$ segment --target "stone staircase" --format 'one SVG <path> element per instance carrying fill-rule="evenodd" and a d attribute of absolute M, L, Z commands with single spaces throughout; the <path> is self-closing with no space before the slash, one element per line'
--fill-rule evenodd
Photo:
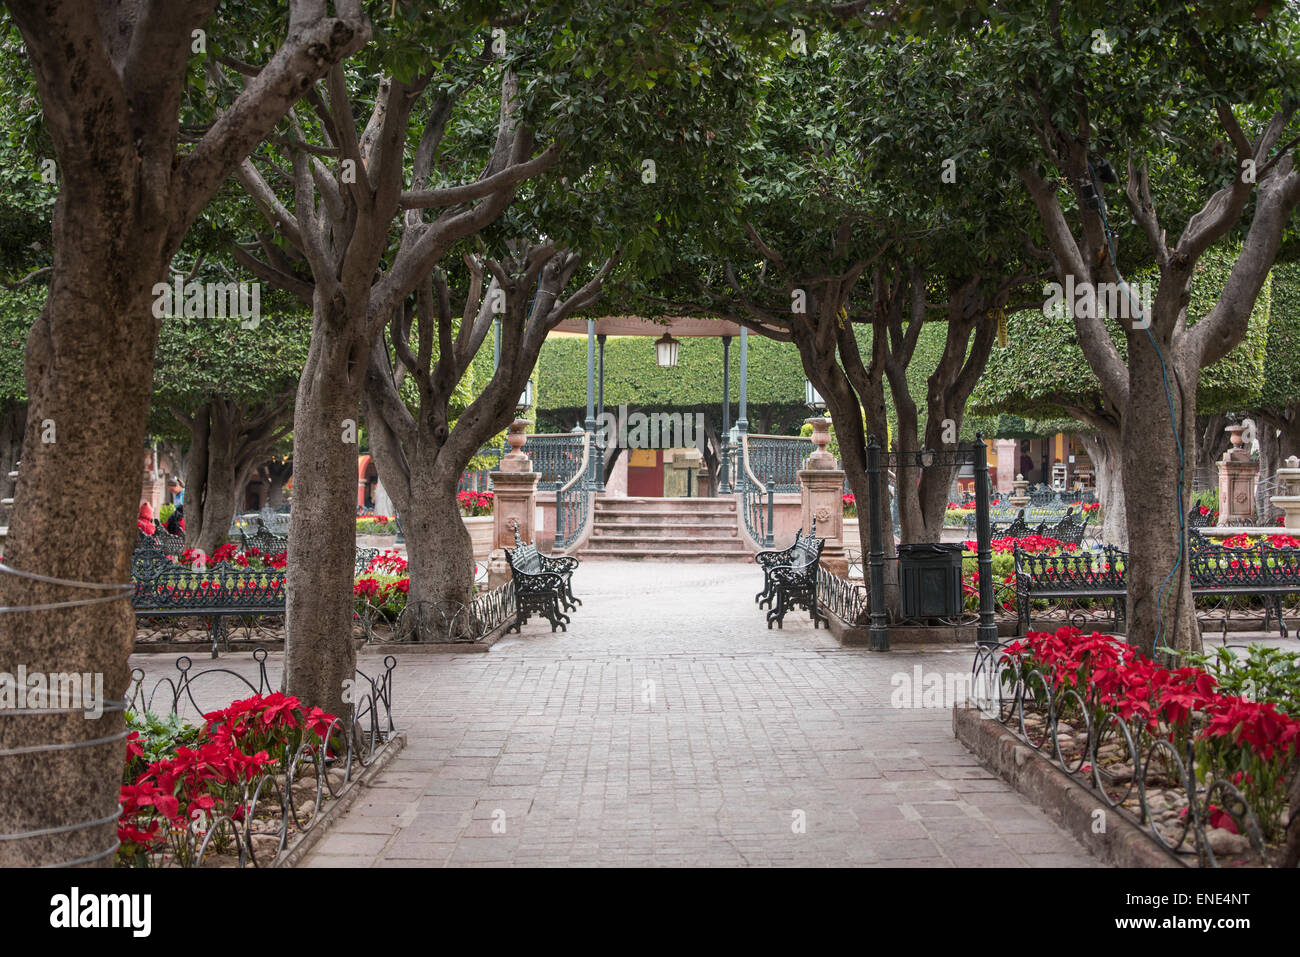
<path fill-rule="evenodd" d="M 592 534 L 579 554 L 583 560 L 605 558 L 692 561 L 752 561 L 752 555 L 738 528 L 737 504 L 733 497 L 719 498 L 600 498 L 596 501 Z"/>

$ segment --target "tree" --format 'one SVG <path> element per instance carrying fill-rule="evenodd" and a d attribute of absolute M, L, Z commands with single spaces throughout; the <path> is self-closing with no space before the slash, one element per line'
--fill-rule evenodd
<path fill-rule="evenodd" d="M 187 545 L 209 555 L 225 541 L 238 506 L 237 497 L 257 468 L 261 468 L 290 430 L 293 400 L 311 332 L 304 317 L 291 313 L 265 317 L 253 328 L 244 328 L 239 320 L 169 318 L 163 327 L 155 360 L 152 427 L 154 434 L 172 434 L 179 422 L 189 448 L 185 469 L 185 532 Z"/>
<path fill-rule="evenodd" d="M 922 447 L 954 448 L 961 431 L 965 402 L 981 372 L 997 328 L 997 315 L 1029 275 L 1014 226 L 1018 212 L 982 130 L 949 122 L 943 104 L 954 95 L 951 58 L 943 47 L 892 39 L 862 45 L 830 37 L 807 54 L 768 65 L 761 75 L 763 102 L 741 175 L 744 185 L 736 200 L 743 221 L 723 267 L 697 256 L 698 309 L 734 316 L 756 332 L 797 346 L 806 375 L 826 401 L 854 495 L 866 501 L 865 450 L 868 435 L 883 443 L 888 431 L 886 384 L 897 416 L 895 445 L 905 457 Z M 906 541 L 938 541 L 955 467 L 940 465 L 898 485 L 900 516 Z M 947 334 L 925 386 L 924 416 L 912 392 L 908 371 L 925 323 L 944 322 Z M 900 99 L 916 105 L 915 111 L 897 111 Z M 861 525 L 865 551 L 869 522 Z"/>
<path fill-rule="evenodd" d="M 1127 571 L 1129 639 L 1149 654 L 1157 647 L 1200 649 L 1187 560 L 1186 514 L 1190 506 L 1199 370 L 1224 357 L 1247 333 L 1250 315 L 1300 196 L 1300 177 L 1293 156 L 1300 54 L 1292 41 L 1298 18 L 1292 6 L 1275 6 L 1266 20 L 1245 5 L 1222 5 L 1211 11 L 1172 2 L 1109 4 L 1102 22 L 1090 6 L 1048 1 L 1001 5 L 969 29 L 969 46 L 983 58 L 971 121 L 1023 132 L 1021 147 L 1009 153 L 1037 210 L 1041 238 L 1050 251 L 1058 282 L 1079 292 L 1073 311 L 1078 341 L 1112 408 L 1120 411 L 1130 563 Z M 1187 322 L 1187 307 L 1197 266 L 1207 251 L 1234 236 L 1243 245 L 1219 297 L 1199 323 Z M 1122 269 L 1135 257 L 1155 266 L 1158 275 L 1149 304 L 1135 303 Z M 1109 183 L 1122 191 L 1122 209 L 1114 211 L 1105 199 Z M 1127 351 L 1121 354 L 1107 324 L 1120 326 Z M 1137 253 L 1124 252 L 1124 233 L 1134 236 Z"/>
<path fill-rule="evenodd" d="M 1081 435 L 1093 463 L 1104 520 L 1102 539 L 1125 548 L 1128 542 L 1122 465 L 1121 410 L 1110 401 L 1079 346 L 1073 320 L 1061 309 L 1047 312 L 1034 308 L 1008 320 L 1008 346 L 993 351 L 986 373 L 974 395 L 973 408 L 982 414 L 1008 413 L 1040 419 L 1073 418 L 1084 426 Z M 1227 355 L 1201 372 L 1197 395 L 1198 408 L 1215 412 L 1252 407 L 1257 402 L 1264 380 L 1264 344 L 1271 325 L 1268 297 L 1265 293 L 1255 305 L 1246 339 Z M 1195 323 L 1211 309 L 1221 293 L 1237 255 L 1234 249 L 1207 252 L 1193 281 L 1188 307 L 1188 323 Z M 1108 330 L 1120 352 L 1128 348 L 1117 326 Z M 1134 273 L 1135 284 L 1148 280 L 1151 271 Z"/>
<path fill-rule="evenodd" d="M 110 695 L 120 695 L 128 685 L 127 659 L 134 633 L 132 614 L 117 585 L 128 580 L 157 327 L 152 290 L 199 212 L 241 158 L 257 144 L 317 75 L 364 43 L 370 31 L 359 0 L 338 0 L 334 16 L 314 0 L 290 0 L 287 34 L 265 68 L 192 144 L 182 144 L 183 93 L 205 63 L 198 37 L 216 5 L 212 0 L 183 4 L 126 3 L 100 6 L 95 14 L 74 0 L 10 0 L 6 8 L 22 35 L 51 142 L 59 186 L 52 227 L 53 263 L 48 298 L 28 337 L 26 360 L 28 415 L 14 513 L 6 544 L 5 567 L 46 576 L 44 581 L 7 574 L 0 585 L 5 605 L 13 607 L 99 597 L 106 601 L 43 612 L 39 629 L 24 615 L 3 615 L 0 637 L 6 660 L 24 662 L 31 671 L 101 673 Z M 122 760 L 123 715 L 112 709 L 98 723 L 59 713 L 0 718 L 0 748 L 50 744 L 63 750 L 26 751 L 0 758 L 4 780 L 24 782 L 0 803 L 0 832 L 25 834 L 56 822 L 69 828 L 0 844 L 0 865 L 110 861 Z"/>

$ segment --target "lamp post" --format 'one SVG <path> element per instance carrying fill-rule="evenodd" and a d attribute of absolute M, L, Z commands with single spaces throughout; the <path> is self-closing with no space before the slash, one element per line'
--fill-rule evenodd
<path fill-rule="evenodd" d="M 530 378 L 525 384 L 525 388 L 516 404 L 516 409 L 520 417 L 534 404 L 533 383 Z"/>

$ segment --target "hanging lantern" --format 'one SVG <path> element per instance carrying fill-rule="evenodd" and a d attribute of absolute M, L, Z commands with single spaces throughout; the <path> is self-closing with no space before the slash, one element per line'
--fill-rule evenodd
<path fill-rule="evenodd" d="M 809 379 L 805 378 L 805 405 L 812 413 L 817 414 L 825 410 L 825 406 L 824 399 L 820 395 Z"/>
<path fill-rule="evenodd" d="M 522 414 L 533 405 L 533 384 L 531 379 L 526 382 L 525 389 L 518 400 L 516 408 L 517 413 Z"/>
<path fill-rule="evenodd" d="M 673 338 L 668 332 L 655 342 L 658 366 L 662 368 L 671 368 L 677 365 L 680 341 Z"/>

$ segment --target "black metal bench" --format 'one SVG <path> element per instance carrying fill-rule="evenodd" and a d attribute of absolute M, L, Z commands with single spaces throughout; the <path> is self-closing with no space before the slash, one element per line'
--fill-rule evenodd
<path fill-rule="evenodd" d="M 1198 533 L 1191 533 L 1188 563 L 1193 597 L 1226 597 L 1246 595 L 1260 597 L 1264 603 L 1264 629 L 1268 628 L 1271 615 L 1276 614 L 1281 638 L 1289 637 L 1283 614 L 1282 598 L 1290 594 L 1300 594 L 1300 550 L 1288 548 L 1278 549 L 1257 544 L 1249 548 L 1232 548 L 1211 544 Z"/>
<path fill-rule="evenodd" d="M 1188 566 L 1193 599 L 1251 596 L 1263 599 L 1265 630 L 1276 614 L 1280 637 L 1287 638 L 1288 631 L 1283 615 L 1282 598 L 1300 593 L 1300 550 L 1270 548 L 1258 544 L 1249 548 L 1232 548 L 1211 544 L 1194 531 L 1189 538 Z M 1017 612 L 1019 633 L 1024 634 L 1030 626 L 1033 600 L 1094 600 L 1110 602 L 1116 626 L 1125 619 L 1127 553 L 1110 545 L 1097 552 L 1051 555 L 1026 553 L 1017 546 L 1015 552 Z"/>
<path fill-rule="evenodd" d="M 767 587 L 771 592 L 768 603 L 767 619 L 769 630 L 774 622 L 782 629 L 785 614 L 796 606 L 808 610 L 816 628 L 824 619 L 817 606 L 817 576 L 824 540 L 799 535 L 790 549 L 785 550 L 788 554 L 785 561 L 765 567 Z"/>
<path fill-rule="evenodd" d="M 516 548 L 505 551 L 515 587 L 516 616 L 514 622 L 506 631 L 521 632 L 522 625 L 535 613 L 551 622 L 553 633 L 557 628 L 567 631 L 566 625 L 571 620 L 565 612 L 582 603 L 572 595 L 571 578 L 578 565 L 578 560 L 570 556 L 549 557 L 541 554 L 535 543 L 525 544 L 520 541 L 516 529 Z"/>
<path fill-rule="evenodd" d="M 1014 549 L 1018 632 L 1025 635 L 1031 623 L 1032 601 L 1045 599 L 1063 601 L 1088 599 L 1109 602 L 1112 608 L 1112 618 L 1117 624 L 1124 620 L 1127 589 L 1124 569 L 1128 556 L 1121 550 L 1108 545 L 1098 552 L 1050 555 L 1026 552 L 1018 544 Z"/>
<path fill-rule="evenodd" d="M 217 657 L 220 646 L 227 641 L 226 618 L 284 617 L 285 611 L 285 571 L 278 569 L 253 570 L 223 563 L 201 570 L 191 569 L 175 562 L 156 544 L 145 543 L 134 552 L 132 562 L 133 593 L 132 604 L 137 619 L 192 617 L 206 620 L 212 640 L 212 657 Z"/>
<path fill-rule="evenodd" d="M 754 598 L 761 608 L 765 606 L 770 608 L 775 595 L 775 590 L 772 569 L 792 562 L 801 549 L 815 548 L 820 557 L 821 545 L 815 535 L 815 520 L 812 531 L 808 535 L 804 534 L 802 528 L 797 532 L 793 544 L 783 549 L 762 550 L 756 553 L 755 562 L 764 572 L 764 587 Z"/>

